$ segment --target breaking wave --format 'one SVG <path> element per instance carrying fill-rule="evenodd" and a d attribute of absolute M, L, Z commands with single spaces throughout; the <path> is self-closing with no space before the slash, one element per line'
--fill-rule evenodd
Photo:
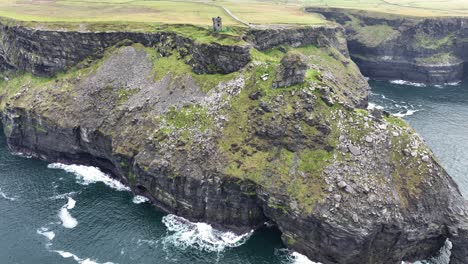
<path fill-rule="evenodd" d="M 369 103 L 367 108 L 370 110 L 377 109 L 381 110 L 385 108 L 384 107 L 376 104 L 374 103 Z"/>
<path fill-rule="evenodd" d="M 253 230 L 245 234 L 237 235 L 231 232 L 225 232 L 214 229 L 211 225 L 204 223 L 193 223 L 184 218 L 173 215 L 168 215 L 163 217 L 162 221 L 167 228 L 169 234 L 162 240 L 163 245 L 171 244 L 181 249 L 193 248 L 209 252 L 221 252 L 228 248 L 232 248 L 241 246 L 249 239 L 253 232 Z"/>
<path fill-rule="evenodd" d="M 7 200 L 14 201 L 16 200 L 16 198 L 8 196 L 8 195 L 3 192 L 1 188 L 0 189 L 0 197 L 1 197 Z"/>
<path fill-rule="evenodd" d="M 426 84 L 422 83 L 410 82 L 411 81 L 399 80 L 393 80 L 389 82 L 393 84 L 394 84 L 410 86 L 421 87 L 426 87 Z"/>
<path fill-rule="evenodd" d="M 321 263 L 310 261 L 306 256 L 301 254 L 297 252 L 292 252 L 290 255 L 291 264 L 321 264 Z"/>
<path fill-rule="evenodd" d="M 126 186 L 117 180 L 114 179 L 109 176 L 96 167 L 80 165 L 67 165 L 59 163 L 53 163 L 48 165 L 48 168 L 55 169 L 62 169 L 67 172 L 75 174 L 79 184 L 86 185 L 92 184 L 94 183 L 101 182 L 110 187 L 119 191 L 130 191 L 130 188 Z"/>
<path fill-rule="evenodd" d="M 406 116 L 410 116 L 419 111 L 421 110 L 406 110 L 408 111 L 404 112 L 393 113 L 393 115 L 401 118 Z"/>
<path fill-rule="evenodd" d="M 70 193 L 59 194 L 49 198 L 50 200 L 54 200 L 65 199 L 72 195 L 76 194 L 78 192 L 68 192 Z"/>
<path fill-rule="evenodd" d="M 72 253 L 64 251 L 58 250 L 54 250 L 51 252 L 55 252 L 62 256 L 64 258 L 71 258 L 80 264 L 101 264 L 97 262 L 88 258 L 87 259 L 83 259 Z M 101 263 L 104 264 L 115 264 L 112 262 L 104 262 L 106 263 Z"/>
<path fill-rule="evenodd" d="M 49 229 L 45 227 L 41 227 L 41 228 L 37 230 L 37 233 L 49 239 L 47 240 L 53 240 L 55 237 L 55 233 L 53 231 L 49 231 Z"/>
<path fill-rule="evenodd" d="M 68 197 L 68 203 L 63 206 L 60 210 L 59 214 L 58 215 L 60 219 L 62 222 L 62 226 L 64 226 L 66 228 L 72 229 L 78 225 L 78 221 L 72 216 L 71 215 L 68 210 L 70 210 L 74 208 L 76 203 L 76 201 L 70 197 Z"/>
<path fill-rule="evenodd" d="M 134 202 L 132 203 L 139 204 L 149 202 L 149 199 L 143 196 L 137 195 L 135 196 L 134 196 L 132 200 Z"/>
<path fill-rule="evenodd" d="M 275 253 L 281 261 L 281 263 L 286 264 L 320 264 L 322 263 L 312 261 L 305 256 L 297 252 L 294 252 L 290 250 L 286 249 L 279 249 L 275 251 Z"/>

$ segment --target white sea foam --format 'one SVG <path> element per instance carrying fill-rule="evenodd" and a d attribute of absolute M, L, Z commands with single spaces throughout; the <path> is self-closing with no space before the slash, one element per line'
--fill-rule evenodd
<path fill-rule="evenodd" d="M 320 264 L 322 263 L 312 261 L 305 256 L 297 252 L 294 252 L 290 250 L 286 249 L 277 249 L 279 250 L 275 250 L 275 255 L 277 255 L 280 259 L 282 264 Z"/>
<path fill-rule="evenodd" d="M 370 110 L 377 109 L 381 110 L 385 108 L 384 107 L 376 104 L 374 103 L 369 103 L 368 105 L 368 109 Z"/>
<path fill-rule="evenodd" d="M 9 196 L 2 191 L 0 187 L 0 197 L 1 197 L 7 200 L 14 201 L 17 199 L 13 197 L 11 197 Z"/>
<path fill-rule="evenodd" d="M 460 85 L 461 81 L 455 81 L 457 82 L 452 82 L 446 83 L 443 85 L 450 86 L 455 86 Z"/>
<path fill-rule="evenodd" d="M 169 243 L 179 248 L 185 249 L 190 247 L 209 252 L 221 252 L 228 248 L 232 248 L 237 247 L 245 243 L 253 233 L 252 231 L 242 235 L 237 235 L 231 232 L 225 232 L 214 229 L 211 225 L 204 223 L 193 223 L 184 218 L 173 215 L 168 215 L 163 217 L 162 221 L 166 226 L 170 234 L 164 238 L 162 242 L 165 245 Z"/>
<path fill-rule="evenodd" d="M 70 210 L 74 208 L 76 204 L 76 201 L 70 197 L 68 197 L 68 203 L 61 208 L 59 213 L 58 215 L 62 222 L 62 224 L 65 228 L 69 228 L 70 229 L 75 227 L 78 225 L 78 221 L 70 214 L 68 210 Z"/>
<path fill-rule="evenodd" d="M 413 82 L 402 80 L 393 80 L 389 82 L 393 84 L 403 85 L 412 86 L 421 87 L 425 87 L 427 86 L 423 83 L 419 83 Z"/>
<path fill-rule="evenodd" d="M 76 194 L 76 192 L 68 192 L 70 193 L 59 194 L 49 198 L 50 200 L 54 200 L 65 199 L 72 195 Z"/>
<path fill-rule="evenodd" d="M 113 179 L 108 175 L 104 173 L 98 168 L 90 166 L 76 165 L 67 165 L 59 163 L 48 164 L 48 168 L 55 169 L 62 169 L 68 172 L 75 174 L 79 184 L 86 185 L 92 184 L 94 183 L 101 182 L 110 187 L 117 190 L 122 191 L 130 191 L 130 188 L 126 186 L 117 180 Z"/>
<path fill-rule="evenodd" d="M 406 116 L 410 116 L 419 111 L 421 110 L 407 110 L 406 112 L 402 112 L 394 113 L 393 115 L 401 118 Z"/>
<path fill-rule="evenodd" d="M 82 259 L 76 255 L 72 253 L 65 251 L 57 250 L 52 251 L 55 252 L 62 256 L 64 258 L 71 258 L 80 264 L 99 264 L 99 263 L 95 261 L 88 258 L 86 259 Z M 112 262 L 104 262 L 106 263 L 101 263 L 104 264 L 115 264 Z"/>
<path fill-rule="evenodd" d="M 53 240 L 55 237 L 55 233 L 53 231 L 49 231 L 46 227 L 41 227 L 41 228 L 37 230 L 37 233 L 46 237 L 50 240 Z"/>
<path fill-rule="evenodd" d="M 132 201 L 134 202 L 132 203 L 139 204 L 144 203 L 149 201 L 149 199 L 143 196 L 137 195 L 135 196 L 134 196 Z"/>
<path fill-rule="evenodd" d="M 74 208 L 76 204 L 76 202 L 73 198 L 69 197 L 68 198 L 68 202 L 66 206 L 68 210 L 70 210 Z"/>
<path fill-rule="evenodd" d="M 293 252 L 292 254 L 291 252 L 291 258 L 292 264 L 319 264 L 321 263 L 310 261 L 306 256 L 301 254 L 297 252 Z"/>
<path fill-rule="evenodd" d="M 12 155 L 19 156 L 25 158 L 31 159 L 33 156 L 29 154 L 27 154 L 20 152 L 13 152 Z"/>

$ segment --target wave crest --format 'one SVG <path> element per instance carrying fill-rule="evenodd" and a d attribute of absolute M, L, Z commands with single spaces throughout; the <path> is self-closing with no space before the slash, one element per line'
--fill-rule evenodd
<path fill-rule="evenodd" d="M 228 248 L 234 248 L 242 245 L 249 239 L 253 232 L 253 230 L 245 234 L 237 235 L 231 232 L 225 232 L 214 229 L 211 225 L 204 223 L 193 223 L 184 218 L 173 215 L 166 215 L 162 220 L 171 234 L 162 239 L 163 245 L 168 243 L 182 249 L 193 248 L 209 252 L 221 252 Z"/>
<path fill-rule="evenodd" d="M 101 171 L 99 168 L 90 166 L 78 165 L 67 165 L 59 163 L 53 163 L 48 165 L 48 168 L 55 169 L 62 169 L 67 172 L 75 174 L 79 184 L 85 185 L 89 185 L 94 183 L 101 182 L 110 187 L 119 191 L 130 191 L 130 188 L 126 186 L 119 181 L 112 178 L 108 175 Z"/>

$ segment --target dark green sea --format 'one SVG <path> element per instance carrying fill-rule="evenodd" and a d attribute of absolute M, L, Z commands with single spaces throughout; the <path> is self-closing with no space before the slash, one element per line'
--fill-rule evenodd
<path fill-rule="evenodd" d="M 203 223 L 189 223 L 175 216 L 162 213 L 139 197 L 135 197 L 126 187 L 111 179 L 95 168 L 80 166 L 67 166 L 47 163 L 9 153 L 5 143 L 5 137 L 0 135 L 0 264 L 19 263 L 31 264 L 77 263 L 83 264 L 98 263 L 216 263 L 269 264 L 312 263 L 298 255 L 287 251 L 282 246 L 279 232 L 266 228 L 251 234 L 240 236 L 225 232 L 220 232 Z M 419 87 L 378 82 L 370 82 L 373 88 L 371 98 L 374 107 L 382 107 L 390 112 L 403 116 L 427 141 L 443 164 L 459 185 L 464 194 L 468 196 L 468 178 L 464 175 L 468 170 L 468 92 L 468 83 L 437 87 Z"/>

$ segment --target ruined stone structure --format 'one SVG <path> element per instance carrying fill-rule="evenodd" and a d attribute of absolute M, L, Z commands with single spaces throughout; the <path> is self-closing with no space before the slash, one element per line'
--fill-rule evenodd
<path fill-rule="evenodd" d="M 212 18 L 213 24 L 213 29 L 215 32 L 219 32 L 222 31 L 222 18 L 218 16 L 219 17 L 214 17 Z"/>

